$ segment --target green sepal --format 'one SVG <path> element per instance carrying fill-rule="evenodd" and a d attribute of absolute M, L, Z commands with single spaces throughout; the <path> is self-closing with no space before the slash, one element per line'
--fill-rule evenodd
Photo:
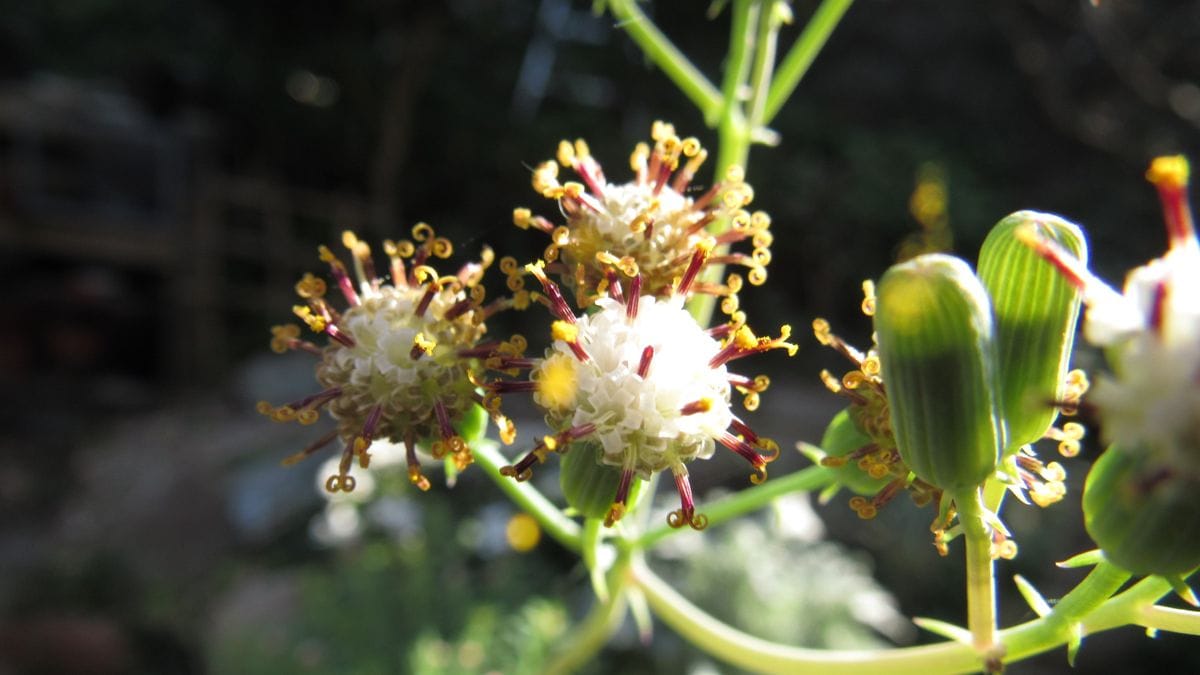
<path fill-rule="evenodd" d="M 946 491 L 959 492 L 980 485 L 994 470 L 1004 438 L 1003 423 L 995 390 L 996 369 L 990 301 L 984 288 L 964 261 L 944 254 L 925 254 L 889 268 L 878 284 L 874 323 L 894 434 L 900 455 L 916 476 Z"/>
<path fill-rule="evenodd" d="M 1087 263 L 1087 244 L 1081 228 L 1054 215 L 1030 211 L 1019 211 L 999 221 L 983 243 L 979 256 L 978 275 L 992 301 L 1001 404 L 1007 422 L 1008 448 L 1011 452 L 1041 438 L 1054 422 L 1058 412 L 1052 402 L 1061 400 L 1079 315 L 1081 294 L 1056 268 L 1021 240 L 1021 232 L 1031 228 L 1040 238 L 1054 242 L 1083 263 Z"/>
<path fill-rule="evenodd" d="M 827 457 L 843 457 L 871 443 L 872 439 L 857 426 L 848 408 L 842 410 L 832 418 L 823 435 L 820 448 Z M 831 472 L 839 484 L 860 495 L 869 496 L 875 495 L 894 478 L 890 474 L 879 479 L 873 478 L 851 460 L 841 466 L 829 467 Z"/>
<path fill-rule="evenodd" d="M 456 432 L 469 444 L 482 438 L 486 435 L 489 416 L 487 412 L 483 407 L 476 403 L 468 407 L 460 419 L 453 426 Z"/>
<path fill-rule="evenodd" d="M 1163 465 L 1147 453 L 1114 446 L 1105 451 L 1092 466 L 1086 479 L 1082 498 L 1085 526 L 1092 539 L 1103 549 L 1107 560 L 1135 575 L 1153 574 L 1166 576 L 1179 575 L 1200 565 L 1200 480 Z"/>
<path fill-rule="evenodd" d="M 1057 562 L 1055 566 L 1065 569 L 1070 569 L 1095 566 L 1105 561 L 1104 552 L 1098 548 L 1075 555 L 1064 561 Z"/>
<path fill-rule="evenodd" d="M 560 485 L 568 504 L 584 517 L 605 519 L 612 505 L 620 482 L 621 472 L 619 468 L 599 463 L 599 459 L 602 449 L 599 443 L 592 441 L 580 441 L 571 444 L 561 462 Z M 632 509 L 636 502 L 642 481 L 635 475 L 631 485 L 627 511 Z"/>

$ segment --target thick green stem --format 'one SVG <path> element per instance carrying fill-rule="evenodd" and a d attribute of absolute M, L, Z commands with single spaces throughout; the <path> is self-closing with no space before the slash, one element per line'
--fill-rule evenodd
<path fill-rule="evenodd" d="M 635 0 L 609 0 L 608 5 L 610 12 L 618 21 L 618 27 L 624 30 L 650 60 L 657 65 L 698 108 L 709 123 L 714 124 L 721 113 L 723 104 L 720 92 L 654 24 L 637 6 Z"/>
<path fill-rule="evenodd" d="M 795 492 L 809 491 L 826 486 L 832 481 L 830 470 L 824 467 L 814 466 L 782 477 L 768 480 L 763 483 L 737 492 L 705 506 L 703 512 L 708 517 L 710 526 L 719 524 L 750 512 L 766 507 L 778 497 Z M 681 531 L 664 524 L 647 531 L 633 543 L 633 548 L 648 549 L 662 539 Z"/>
<path fill-rule="evenodd" d="M 515 503 L 535 518 L 547 533 L 565 547 L 577 553 L 580 549 L 580 527 L 528 482 L 519 482 L 510 477 L 501 475 L 500 468 L 509 464 L 508 460 L 501 454 L 494 443 L 479 442 L 472 447 L 472 453 L 475 461 Z"/>
<path fill-rule="evenodd" d="M 991 555 L 991 539 L 988 526 L 984 520 L 984 509 L 978 487 L 954 494 L 954 501 L 958 514 L 958 519 L 962 528 L 966 551 L 967 597 L 968 611 L 968 627 L 972 635 L 973 646 L 986 659 L 996 658 L 996 595 L 993 559 Z"/>
<path fill-rule="evenodd" d="M 818 8 L 801 33 L 778 68 L 768 93 L 764 112 L 762 118 L 762 124 L 769 124 L 788 100 L 849 7 L 853 0 L 824 0 Z"/>
<path fill-rule="evenodd" d="M 775 8 L 776 0 L 767 0 L 759 7 L 755 54 L 749 82 L 750 92 L 748 111 L 748 126 L 752 129 L 756 129 L 762 124 L 767 96 L 773 74 L 776 56 L 777 41 L 780 24 L 779 15 Z"/>
<path fill-rule="evenodd" d="M 738 667 L 761 673 L 816 673 L 833 675 L 883 671 L 891 675 L 934 675 L 976 672 L 980 669 L 979 655 L 971 645 L 949 642 L 922 646 L 880 650 L 836 650 L 799 648 L 765 641 L 732 628 L 707 614 L 684 598 L 642 563 L 636 561 L 629 567 L 633 582 L 642 590 L 651 608 L 660 619 L 683 637 L 709 654 Z M 1147 578 L 1120 595 L 1108 600 L 1085 616 L 1067 610 L 1082 611 L 1097 597 L 1109 592 L 1115 577 L 1108 571 L 1090 575 L 1057 606 L 1052 614 L 999 632 L 999 642 L 1005 646 L 1007 662 L 1014 662 L 1062 645 L 1072 638 L 1071 626 L 1078 624 L 1085 635 L 1131 624 L 1166 629 L 1176 625 L 1183 633 L 1194 634 L 1200 630 L 1200 613 L 1154 608 L 1152 604 L 1172 589 L 1162 578 Z M 1080 599 L 1063 606 L 1073 596 Z"/>

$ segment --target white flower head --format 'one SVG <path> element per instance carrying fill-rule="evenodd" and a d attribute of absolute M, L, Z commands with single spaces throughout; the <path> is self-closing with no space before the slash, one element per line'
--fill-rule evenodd
<path fill-rule="evenodd" d="M 502 472 L 523 481 L 530 476 L 533 464 L 543 462 L 551 451 L 568 452 L 573 442 L 587 437 L 600 444 L 599 462 L 620 468 L 621 480 L 606 521 L 610 525 L 623 515 L 632 478 L 670 469 L 680 494 L 682 507 L 667 520 L 672 526 L 702 529 L 708 520 L 696 514 L 685 462 L 711 457 L 718 442 L 744 457 L 753 467 L 752 481 L 758 483 L 766 478 L 765 464 L 778 456 L 778 445 L 757 435 L 731 412 L 730 399 L 734 388 L 745 395 L 746 408 L 754 409 L 767 378 L 746 378 L 729 372 L 725 364 L 734 359 L 775 348 L 796 349 L 786 341 L 791 329 L 785 325 L 780 338 L 758 338 L 743 324 L 730 323 L 706 332 L 683 307 L 687 291 L 711 249 L 698 245 L 672 296 L 662 297 L 642 293 L 642 276 L 631 276 L 627 289 L 618 282 L 606 285 L 607 296 L 594 300 L 592 312 L 577 317 L 566 303 L 557 284 L 546 276 L 542 262 L 526 267 L 542 285 L 550 308 L 557 318 L 551 330 L 555 340 L 543 359 L 532 363 L 529 381 L 500 381 L 489 384 L 494 392 L 531 390 L 556 434 L 544 437 L 526 457 Z"/>
<path fill-rule="evenodd" d="M 389 259 L 390 284 L 377 275 L 369 246 L 347 231 L 342 241 L 352 254 L 356 285 L 345 265 L 324 245 L 318 249 L 348 307 L 339 312 L 326 298 L 326 281 L 307 273 L 295 287 L 304 304 L 295 306 L 293 312 L 315 332 L 327 334 L 331 342 L 324 349 L 300 338 L 297 325 L 276 326 L 273 330 L 272 349 L 278 353 L 297 349 L 317 356 L 316 376 L 323 390 L 279 407 L 260 401 L 259 411 L 277 421 L 316 422 L 321 407 L 327 408 L 338 427 L 284 463 L 294 463 L 341 437 L 345 445 L 335 471 L 323 484 L 329 492 L 352 492 L 358 483 L 350 468 L 356 462 L 365 469 L 371 457 L 368 450 L 377 438 L 404 444 L 410 480 L 421 489 L 430 488 L 416 457 L 416 442 L 430 439 L 433 457 L 450 456 L 461 470 L 473 461 L 468 445 L 455 428 L 482 398 L 476 391 L 477 359 L 493 357 L 504 345 L 480 344 L 486 330 L 484 320 L 494 312 L 516 303 L 509 297 L 483 306 L 483 288 L 477 284 L 495 256 L 485 247 L 481 261 L 463 266 L 456 276 L 440 277 L 429 263 L 432 258 L 447 258 L 453 246 L 423 222 L 412 229 L 413 241 L 384 242 Z M 493 407 L 491 411 L 505 441 L 512 443 L 513 425 Z"/>

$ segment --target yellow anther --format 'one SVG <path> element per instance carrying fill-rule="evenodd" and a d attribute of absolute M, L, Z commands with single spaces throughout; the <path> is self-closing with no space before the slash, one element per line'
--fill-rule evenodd
<path fill-rule="evenodd" d="M 881 371 L 881 364 L 878 356 L 872 353 L 864 359 L 860 369 L 867 377 L 876 377 L 880 375 Z"/>
<path fill-rule="evenodd" d="M 765 248 L 755 248 L 752 253 L 752 259 L 757 266 L 764 267 L 770 264 L 771 260 L 771 254 L 769 249 Z"/>
<path fill-rule="evenodd" d="M 721 311 L 725 314 L 731 315 L 738 311 L 741 304 L 737 295 L 731 294 L 723 299 L 720 304 Z"/>
<path fill-rule="evenodd" d="M 1146 173 L 1146 179 L 1157 186 L 1161 186 L 1177 188 L 1183 188 L 1187 186 L 1189 177 L 1189 166 L 1186 158 L 1182 155 L 1174 156 L 1161 156 L 1154 159 Z"/>
<path fill-rule="evenodd" d="M 581 160 L 590 156 L 590 150 L 586 142 L 582 139 L 578 139 L 575 141 L 574 148 L 575 156 Z"/>
<path fill-rule="evenodd" d="M 412 484 L 422 491 L 428 491 L 431 486 L 427 478 L 423 476 L 419 467 L 414 465 L 408 467 L 408 474 L 411 485 Z"/>
<path fill-rule="evenodd" d="M 299 305 L 293 306 L 293 313 L 308 325 L 310 329 L 316 332 L 323 332 L 327 325 L 325 320 L 321 317 L 313 313 L 310 307 Z"/>
<path fill-rule="evenodd" d="M 510 445 L 515 441 L 516 435 L 516 428 L 514 423 L 508 417 L 502 416 L 498 416 L 493 420 L 497 426 L 499 437 L 505 445 Z"/>
<path fill-rule="evenodd" d="M 754 387 L 757 391 L 762 392 L 768 389 L 770 385 L 770 378 L 766 375 L 759 375 L 754 378 Z"/>
<path fill-rule="evenodd" d="M 556 156 L 559 163 L 564 167 L 569 168 L 573 166 L 576 158 L 574 148 L 568 140 L 563 140 L 559 143 Z"/>
<path fill-rule="evenodd" d="M 746 231 L 750 229 L 752 217 L 748 212 L 743 209 L 737 208 L 730 216 L 731 225 L 735 231 Z M 731 192 L 725 194 L 731 194 Z"/>
<path fill-rule="evenodd" d="M 513 224 L 523 229 L 529 229 L 532 219 L 532 213 L 530 209 L 522 207 L 518 207 L 513 210 Z"/>
<path fill-rule="evenodd" d="M 747 277 L 751 285 L 760 286 L 764 284 L 767 278 L 767 273 L 765 268 L 756 266 L 751 268 L 747 275 Z"/>
<path fill-rule="evenodd" d="M 563 196 L 578 199 L 586 190 L 585 186 L 581 183 L 573 181 L 569 181 L 562 186 L 563 190 Z"/>
<path fill-rule="evenodd" d="M 309 273 L 305 273 L 301 279 L 296 283 L 295 288 L 296 293 L 303 299 L 318 298 L 323 297 L 326 292 L 326 284 L 323 280 Z"/>
<path fill-rule="evenodd" d="M 819 460 L 820 465 L 831 468 L 838 468 L 843 466 L 846 464 L 846 460 L 842 457 L 826 456 Z"/>
<path fill-rule="evenodd" d="M 772 233 L 767 230 L 760 230 L 753 235 L 752 239 L 752 243 L 755 247 L 764 248 L 768 248 L 773 244 L 774 238 Z"/>
<path fill-rule="evenodd" d="M 261 400 L 256 403 L 256 411 L 260 414 L 266 416 L 271 416 L 274 411 L 274 407 L 268 402 L 264 400 Z"/>
<path fill-rule="evenodd" d="M 508 345 L 513 349 L 513 353 L 518 355 L 524 353 L 528 346 L 528 342 L 524 336 L 520 334 L 513 334 L 508 341 Z"/>
<path fill-rule="evenodd" d="M 323 245 L 318 245 L 318 251 L 319 259 L 323 262 L 332 264 L 339 262 L 337 258 L 327 246 Z"/>
<path fill-rule="evenodd" d="M 1084 425 L 1074 422 L 1069 422 L 1063 425 L 1062 432 L 1066 439 L 1075 440 L 1081 440 L 1085 435 L 1086 431 Z"/>
<path fill-rule="evenodd" d="M 551 332 L 553 339 L 573 343 L 577 342 L 579 333 L 579 329 L 577 325 L 561 320 L 557 320 L 552 323 Z"/>
<path fill-rule="evenodd" d="M 650 153 L 650 148 L 646 143 L 641 142 L 636 145 L 630 156 L 630 166 L 632 170 L 636 172 L 644 169 Z"/>
<path fill-rule="evenodd" d="M 873 519 L 877 516 L 878 510 L 875 505 L 869 503 L 857 510 L 857 514 L 861 519 L 868 520 Z"/>
<path fill-rule="evenodd" d="M 737 164 L 733 164 L 726 169 L 725 176 L 725 180 L 734 184 L 740 184 L 744 182 L 745 174 L 744 168 Z"/>
<path fill-rule="evenodd" d="M 568 246 L 570 242 L 571 232 L 567 226 L 563 225 L 555 228 L 551 234 L 551 240 L 555 246 L 562 247 Z"/>
<path fill-rule="evenodd" d="M 867 472 L 870 477 L 874 479 L 881 479 L 889 473 L 888 465 L 881 463 L 875 463 L 868 468 Z"/>
<path fill-rule="evenodd" d="M 559 444 L 557 439 L 553 436 L 549 435 L 545 435 L 542 439 L 542 443 L 545 448 L 550 451 L 556 451 Z"/>
<path fill-rule="evenodd" d="M 847 389 L 854 390 L 859 388 L 862 384 L 866 382 L 866 376 L 860 371 L 848 371 L 843 377 L 841 381 L 843 386 Z"/>
<path fill-rule="evenodd" d="M 1007 560 L 1014 559 L 1018 553 L 1018 546 L 1014 541 L 1007 539 L 1002 542 L 994 546 L 993 554 L 993 558 L 999 558 Z"/>
<path fill-rule="evenodd" d="M 771 219 L 768 213 L 762 210 L 753 212 L 751 219 L 751 227 L 758 231 L 765 231 L 771 225 Z"/>
<path fill-rule="evenodd" d="M 611 504 L 605 518 L 604 523 L 606 527 L 611 527 L 622 518 L 625 512 L 625 505 L 617 502 Z"/>
<path fill-rule="evenodd" d="M 681 148 L 682 154 L 686 157 L 695 157 L 702 149 L 700 141 L 694 137 L 689 137 L 681 141 Z"/>
<path fill-rule="evenodd" d="M 726 279 L 726 285 L 732 295 L 738 293 L 742 290 L 744 283 L 743 276 L 731 272 Z"/>
<path fill-rule="evenodd" d="M 315 423 L 319 418 L 319 412 L 315 409 L 308 408 L 310 409 L 303 409 L 299 411 L 296 418 L 299 423 L 306 426 Z"/>
<path fill-rule="evenodd" d="M 436 345 L 436 341 L 428 337 L 422 332 L 418 332 L 413 339 L 413 345 L 414 349 L 418 349 L 426 355 L 431 355 Z"/>

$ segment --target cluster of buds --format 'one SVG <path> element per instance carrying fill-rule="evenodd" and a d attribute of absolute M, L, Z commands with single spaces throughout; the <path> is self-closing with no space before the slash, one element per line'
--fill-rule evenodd
<path fill-rule="evenodd" d="M 984 482 L 997 476 L 1023 501 L 1047 507 L 1065 495 L 1065 469 L 1057 462 L 1042 463 L 1030 445 L 1044 436 L 1058 441 L 1064 455 L 1076 454 L 1083 428 L 1074 423 L 1053 427 L 1060 409 L 1073 414 L 1088 381 L 1079 372 L 1066 372 L 1080 297 L 1055 269 L 1022 244 L 1020 232 L 1030 226 L 1064 243 L 1076 257 L 1085 253 L 1082 235 L 1074 226 L 1048 214 L 1020 211 L 998 222 L 982 248 L 978 276 L 961 259 L 939 254 L 922 255 L 889 269 L 881 280 L 877 298 L 873 282 L 864 282 L 863 312 L 874 319 L 876 344 L 864 354 L 831 332 L 828 323 L 820 318 L 812 324 L 817 340 L 844 355 L 854 367 L 840 378 L 822 371 L 826 387 L 849 400 L 849 407 L 828 427 L 819 452 L 809 452 L 823 464 L 834 468 L 836 480 L 858 493 L 849 504 L 862 518 L 869 518 L 904 489 L 918 505 L 935 502 L 939 512 L 932 527 L 938 551 L 945 553 L 946 533 L 955 514 L 955 499 L 973 498 Z M 1012 557 L 1017 549 L 998 519 L 991 519 L 994 557 Z"/>
<path fill-rule="evenodd" d="M 487 317 L 514 304 L 513 298 L 501 298 L 486 304 L 481 278 L 495 257 L 486 247 L 479 262 L 466 264 L 453 276 L 440 276 L 430 263 L 434 259 L 445 259 L 453 253 L 452 244 L 423 222 L 412 229 L 412 241 L 385 242 L 390 282 L 378 274 L 368 245 L 347 231 L 342 242 L 352 255 L 353 277 L 344 263 L 326 246 L 319 247 L 320 260 L 328 264 L 330 277 L 347 305 L 339 311 L 326 296 L 327 282 L 308 273 L 295 286 L 302 303 L 294 306 L 294 314 L 312 330 L 329 338 L 324 348 L 302 338 L 297 324 L 274 326 L 271 346 L 278 354 L 297 349 L 317 357 L 316 378 L 324 389 L 280 407 L 259 401 L 258 411 L 276 421 L 313 424 L 324 407 L 337 424 L 334 429 L 284 462 L 291 464 L 312 454 L 340 438 L 344 445 L 336 474 L 329 476 L 324 485 L 329 492 L 350 492 L 356 487 L 350 469 L 355 460 L 366 469 L 370 459 L 369 447 L 376 438 L 405 444 L 410 481 L 425 491 L 429 487 L 417 457 L 418 444 L 426 442 L 434 459 L 450 458 L 460 470 L 472 462 L 471 450 L 459 428 L 468 423 L 482 398 L 473 382 L 482 371 L 479 360 L 496 354 L 501 345 L 483 342 Z M 511 443 L 515 434 L 511 421 L 492 409 L 502 439 Z"/>
<path fill-rule="evenodd" d="M 1196 497 L 1200 482 L 1200 288 L 1200 250 L 1187 197 L 1188 164 L 1182 156 L 1155 158 L 1145 176 L 1157 188 L 1166 221 L 1169 245 L 1167 254 L 1129 272 L 1122 294 L 1090 273 L 1082 260 L 1070 256 L 1058 243 L 1028 228 L 1022 232 L 1026 245 L 1057 267 L 1063 279 L 1080 292 L 1087 307 L 1083 328 L 1086 340 L 1104 349 L 1111 371 L 1098 375 L 1087 402 L 1100 423 L 1102 436 L 1110 446 L 1094 464 L 1085 485 L 1083 502 L 1086 528 L 1111 560 L 1132 572 L 1177 575 L 1200 565 L 1200 501 Z"/>

